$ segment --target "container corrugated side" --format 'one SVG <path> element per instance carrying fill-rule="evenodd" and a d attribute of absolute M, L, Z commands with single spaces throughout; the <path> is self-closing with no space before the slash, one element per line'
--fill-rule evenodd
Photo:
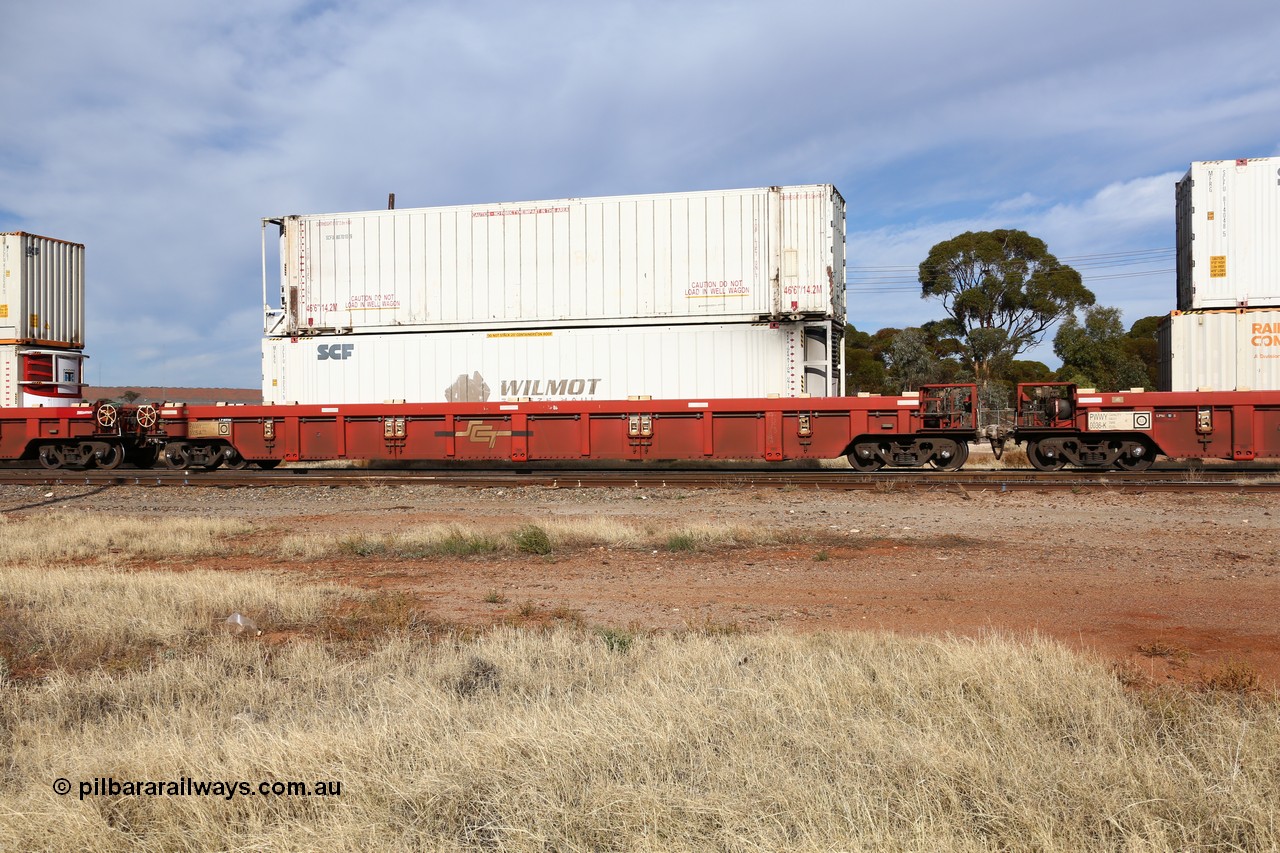
<path fill-rule="evenodd" d="M 0 346 L 0 407 L 62 406 L 81 399 L 84 355 L 78 351 L 36 348 L 31 346 L 6 344 Z"/>
<path fill-rule="evenodd" d="M 18 232 L 0 235 L 0 342 L 78 348 L 84 345 L 85 308 L 84 245 Z"/>
<path fill-rule="evenodd" d="M 1160 350 L 1160 390 L 1177 391 L 1218 390 L 1280 390 L 1280 309 L 1239 309 L 1190 312 L 1174 312 L 1165 319 L 1158 331 Z"/>
<path fill-rule="evenodd" d="M 266 403 L 380 403 L 391 399 L 412 402 L 462 402 L 528 398 L 536 401 L 625 399 L 633 395 L 668 399 L 785 396 L 832 396 L 842 392 L 842 376 L 832 373 L 842 347 L 842 327 L 829 321 L 772 327 L 768 324 L 697 324 L 663 327 L 525 329 L 398 334 L 327 335 L 292 339 L 269 337 L 263 339 L 263 396 Z"/>
<path fill-rule="evenodd" d="M 1280 156 L 1250 159 L 1194 162 L 1176 188 L 1177 276 L 1177 303 L 1179 310 L 1280 306 Z"/>
<path fill-rule="evenodd" d="M 267 306 L 265 332 L 278 335 L 335 330 L 433 330 L 445 325 L 503 329 L 519 325 L 610 325 L 642 323 L 722 322 L 800 317 L 841 320 L 845 317 L 845 203 L 831 184 L 737 190 L 557 200 L 284 217 L 263 222 L 280 227 L 279 304 Z"/>

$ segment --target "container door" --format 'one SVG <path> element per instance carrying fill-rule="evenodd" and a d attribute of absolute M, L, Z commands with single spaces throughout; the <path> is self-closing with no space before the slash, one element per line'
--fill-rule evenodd
<path fill-rule="evenodd" d="M 1192 171 L 1188 173 L 1176 186 L 1176 266 L 1177 308 L 1182 311 L 1194 308 L 1193 249 L 1193 219 L 1194 209 L 1192 191 L 1194 181 Z"/>
<path fill-rule="evenodd" d="M 298 216 L 292 216 L 285 219 L 281 227 L 280 247 L 282 279 L 282 307 L 285 312 L 285 331 L 295 332 L 299 329 L 301 305 L 300 292 L 303 263 L 301 237 L 302 225 Z"/>
<path fill-rule="evenodd" d="M 846 247 L 845 202 L 835 188 L 831 186 L 831 235 L 830 240 L 832 259 L 830 280 L 833 315 L 837 322 L 842 324 L 846 318 Z"/>
<path fill-rule="evenodd" d="M 780 319 L 783 313 L 782 252 L 783 238 L 782 233 L 783 221 L 782 192 L 780 187 L 772 187 L 768 193 L 767 204 L 767 214 L 768 220 L 765 232 L 768 245 L 767 256 L 770 297 L 770 310 L 772 319 Z"/>

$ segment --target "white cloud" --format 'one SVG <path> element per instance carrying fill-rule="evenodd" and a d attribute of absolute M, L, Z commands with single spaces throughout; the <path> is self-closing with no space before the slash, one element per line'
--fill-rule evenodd
<path fill-rule="evenodd" d="M 1002 0 L 975 7 L 926 0 L 875 7 L 804 0 L 784 7 L 764 2 L 501 3 L 267 0 L 198 5 L 141 0 L 73 2 L 16 6 L 6 17 L 6 60 L 0 75 L 0 230 L 24 229 L 88 244 L 89 350 L 105 373 L 142 384 L 178 369 L 191 371 L 189 384 L 257 384 L 260 216 L 380 207 L 393 191 L 400 206 L 819 182 L 835 182 L 849 199 L 852 265 L 915 264 L 933 242 L 962 230 L 1020 223 L 1062 255 L 1172 245 L 1172 174 L 1193 159 L 1278 154 L 1280 9 L 1271 4 L 1232 1 L 1215 8 L 1212 27 L 1192 25 L 1207 13 L 1189 0 L 1150 5 L 1085 2 L 1050 7 Z M 929 319 L 929 307 L 908 291 L 861 302 L 866 318 Z M 1128 306 L 1149 305 L 1165 283 L 1140 280 L 1122 296 Z"/>

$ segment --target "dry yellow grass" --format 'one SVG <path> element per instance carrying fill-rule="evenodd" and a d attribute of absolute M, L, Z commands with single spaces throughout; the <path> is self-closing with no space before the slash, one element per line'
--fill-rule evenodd
<path fill-rule="evenodd" d="M 554 519 L 492 531 L 455 523 L 424 525 L 393 534 L 315 534 L 287 536 L 279 545 L 279 554 L 288 559 L 315 560 L 336 555 L 416 557 L 443 556 L 473 556 L 521 550 L 521 534 L 533 529 L 543 532 L 551 551 L 588 547 L 640 548 L 661 547 L 677 550 L 690 550 L 772 544 L 779 542 L 777 531 L 729 524 L 704 523 L 656 528 L 608 518 Z M 805 532 L 805 540 L 812 541 L 814 533 Z"/>
<path fill-rule="evenodd" d="M 168 558 L 210 556 L 226 553 L 231 549 L 231 539 L 250 530 L 247 524 L 234 520 L 175 517 L 156 520 L 68 511 L 58 511 L 12 519 L 0 515 L 0 565 L 60 562 L 77 562 L 124 557 Z"/>
<path fill-rule="evenodd" d="M 0 677 L 0 850 L 614 850 L 1268 850 L 1280 847 L 1280 718 L 1274 696 L 1127 692 L 1110 672 L 1046 640 L 914 640 L 890 635 L 635 635 L 622 631 L 500 629 L 471 638 L 422 628 L 354 643 L 299 638 L 280 646 L 222 636 L 209 623 L 231 609 L 265 612 L 300 629 L 323 623 L 344 594 L 330 587 L 306 588 L 267 574 L 124 572 L 108 567 L 33 569 L 11 565 L 0 570 L 4 637 L 79 653 L 49 653 L 54 670 L 40 679 Z M 96 779 L 163 782 L 183 780 L 246 782 L 254 793 L 225 796 L 78 795 Z M 258 782 L 342 782 L 338 797 L 263 796 Z M 103 643 L 119 666 L 84 668 Z M 69 780 L 70 794 L 55 793 L 58 778 Z"/>
<path fill-rule="evenodd" d="M 0 791 L 0 848 L 26 850 L 367 849 L 951 850 L 1270 849 L 1280 842 L 1273 806 L 1280 794 L 1280 727 L 1274 707 L 1182 696 L 1145 698 L 1126 693 L 1106 672 L 1047 642 L 909 640 L 885 635 L 635 637 L 621 651 L 590 632 L 531 633 L 503 629 L 464 643 L 399 636 L 358 660 L 305 640 L 272 653 L 259 643 L 224 641 L 137 673 L 54 677 L 39 685 L 9 686 L 1 703 L 9 757 L 6 785 Z M 342 781 L 339 797 L 77 796 L 81 781 L 179 779 Z M 72 781 L 72 793 L 58 797 L 50 787 L 58 776 Z"/>
<path fill-rule="evenodd" d="M 1001 468 L 1024 469 L 1030 470 L 1033 466 L 1031 465 L 1027 456 L 1025 447 L 1021 446 L 1016 446 L 1009 444 L 1005 448 L 999 460 L 996 462 L 996 466 Z"/>
<path fill-rule="evenodd" d="M 12 663 L 42 668 L 130 667 L 153 656 L 206 645 L 214 629 L 233 612 L 241 612 L 265 627 L 313 623 L 350 592 L 326 585 L 293 585 L 262 572 L 228 573 L 197 570 L 178 573 L 125 571 L 113 566 L 30 568 L 0 565 L 0 649 Z"/>

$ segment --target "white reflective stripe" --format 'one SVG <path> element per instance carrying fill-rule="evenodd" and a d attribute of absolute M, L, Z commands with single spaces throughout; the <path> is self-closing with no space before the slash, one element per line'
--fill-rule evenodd
<path fill-rule="evenodd" d="M 177 415 L 179 410 L 174 409 L 164 409 L 160 412 L 166 415 Z"/>
<path fill-rule="evenodd" d="M 515 405 L 500 405 L 499 407 L 500 411 L 517 411 L 519 406 Z"/>
<path fill-rule="evenodd" d="M 340 410 L 336 407 L 322 407 L 321 410 L 322 413 L 336 413 Z"/>
<path fill-rule="evenodd" d="M 1090 403 L 1099 404 L 1103 402 L 1102 397 L 1081 397 L 1077 398 L 1077 403 Z"/>
<path fill-rule="evenodd" d="M 87 415 L 92 414 L 92 410 L 77 410 L 76 413 L 78 415 Z"/>
<path fill-rule="evenodd" d="M 690 402 L 687 404 L 689 408 L 708 408 L 709 404 L 706 402 Z"/>
<path fill-rule="evenodd" d="M 919 406 L 920 402 L 918 399 L 900 399 L 896 402 L 898 406 Z"/>

